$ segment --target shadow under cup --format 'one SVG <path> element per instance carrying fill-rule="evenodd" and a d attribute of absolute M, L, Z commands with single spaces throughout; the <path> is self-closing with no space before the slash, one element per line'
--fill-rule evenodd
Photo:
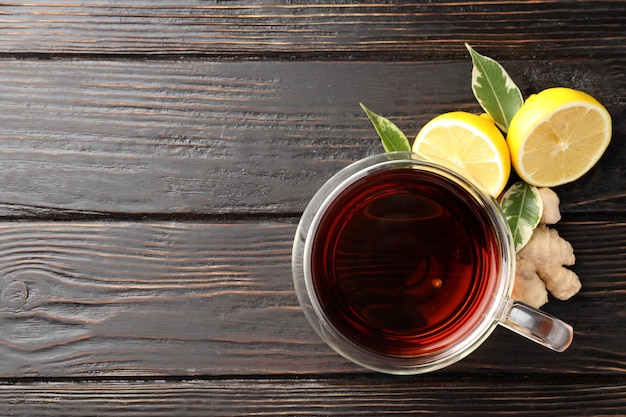
<path fill-rule="evenodd" d="M 345 357 L 365 367 L 386 373 L 409 374 L 428 372 L 450 365 L 471 353 L 490 335 L 498 323 L 506 324 L 513 302 L 509 298 L 513 283 L 515 254 L 510 232 L 497 203 L 465 178 L 442 166 L 422 160 L 412 153 L 387 153 L 373 156 L 354 163 L 333 176 L 315 195 L 302 216 L 294 241 L 292 265 L 296 293 L 307 319 L 326 343 Z"/>

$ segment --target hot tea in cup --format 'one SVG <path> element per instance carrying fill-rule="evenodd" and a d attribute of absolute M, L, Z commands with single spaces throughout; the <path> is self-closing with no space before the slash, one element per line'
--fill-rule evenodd
<path fill-rule="evenodd" d="M 343 169 L 320 189 L 304 212 L 294 241 L 293 272 L 297 295 L 307 317 L 318 334 L 334 349 L 349 359 L 368 368 L 390 373 L 421 373 L 441 368 L 459 360 L 480 345 L 499 323 L 521 334 L 556 350 L 564 350 L 571 341 L 572 331 L 568 325 L 535 309 L 513 301 L 509 298 L 514 278 L 515 255 L 510 232 L 497 203 L 472 182 L 444 166 L 423 160 L 410 153 L 388 153 L 366 158 Z"/>

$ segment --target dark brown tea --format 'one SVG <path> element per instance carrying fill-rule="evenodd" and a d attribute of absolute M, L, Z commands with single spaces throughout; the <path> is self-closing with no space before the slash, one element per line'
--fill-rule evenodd
<path fill-rule="evenodd" d="M 368 350 L 390 356 L 416 356 L 446 348 L 468 334 L 490 306 L 500 267 L 497 238 L 484 209 L 459 186 L 438 174 L 406 168 L 400 168 L 371 173 L 348 187 L 334 199 L 319 222 L 312 242 L 311 267 L 314 287 L 322 309 L 330 322 L 350 340 Z"/>

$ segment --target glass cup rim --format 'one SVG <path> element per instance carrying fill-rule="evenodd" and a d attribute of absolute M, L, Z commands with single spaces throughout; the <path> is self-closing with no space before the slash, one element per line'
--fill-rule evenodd
<path fill-rule="evenodd" d="M 490 335 L 501 320 L 508 303 L 513 281 L 515 256 L 511 234 L 497 202 L 484 191 L 480 185 L 464 176 L 437 162 L 429 161 L 411 152 L 394 152 L 373 155 L 352 163 L 341 170 L 328 180 L 317 192 L 303 213 L 294 241 L 292 264 L 294 284 L 299 301 L 309 322 L 322 339 L 337 352 L 348 359 L 364 367 L 381 372 L 395 374 L 413 374 L 433 371 L 455 363 L 470 354 Z M 314 288 L 311 270 L 311 260 L 312 244 L 318 227 L 331 203 L 356 181 L 373 173 L 404 166 L 434 173 L 454 182 L 458 187 L 462 189 L 477 203 L 486 210 L 501 253 L 502 270 L 499 275 L 491 302 L 483 317 L 461 340 L 439 352 L 410 357 L 388 356 L 372 351 L 357 344 L 339 331 L 332 323 L 319 302 Z"/>

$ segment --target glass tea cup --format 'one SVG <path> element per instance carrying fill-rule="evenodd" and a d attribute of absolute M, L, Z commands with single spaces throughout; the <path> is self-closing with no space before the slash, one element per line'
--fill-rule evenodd
<path fill-rule="evenodd" d="M 370 369 L 391 374 L 415 374 L 433 371 L 455 363 L 472 352 L 500 325 L 560 353 L 570 345 L 573 335 L 571 326 L 547 314 L 510 298 L 515 274 L 515 252 L 510 230 L 497 202 L 472 181 L 441 164 L 425 160 L 410 152 L 395 152 L 370 156 L 345 167 L 324 184 L 315 195 L 304 212 L 295 234 L 292 257 L 293 279 L 298 299 L 309 322 L 322 339 L 337 352 L 353 362 Z"/>

